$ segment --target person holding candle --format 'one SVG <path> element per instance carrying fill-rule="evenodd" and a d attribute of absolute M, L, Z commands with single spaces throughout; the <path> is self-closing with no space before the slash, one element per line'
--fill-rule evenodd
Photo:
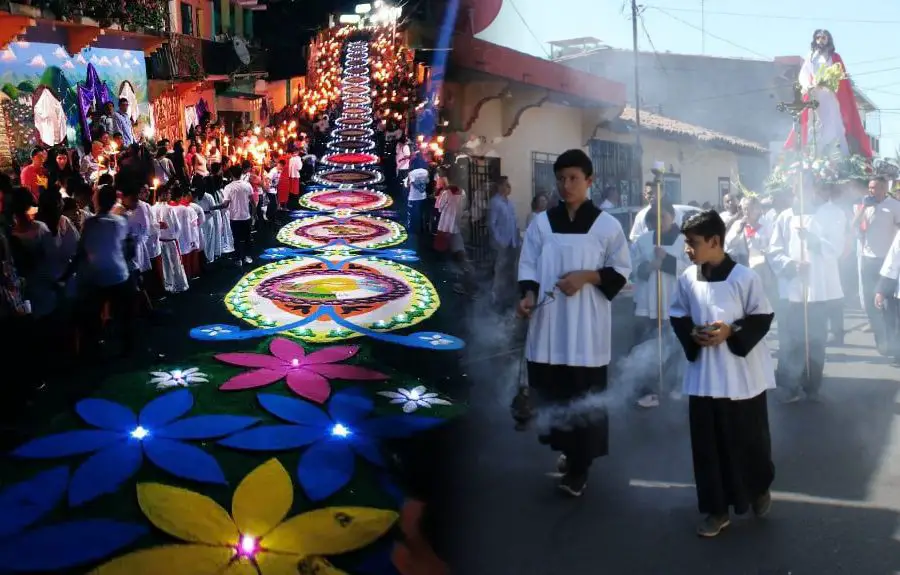
<path fill-rule="evenodd" d="M 152 215 L 158 225 L 159 231 L 161 270 L 161 281 L 166 292 L 173 293 L 180 293 L 186 291 L 189 287 L 188 279 L 183 266 L 178 240 L 179 232 L 179 223 L 174 211 L 174 207 L 170 203 L 170 186 L 163 186 L 157 192 L 157 201 L 152 207 Z"/>

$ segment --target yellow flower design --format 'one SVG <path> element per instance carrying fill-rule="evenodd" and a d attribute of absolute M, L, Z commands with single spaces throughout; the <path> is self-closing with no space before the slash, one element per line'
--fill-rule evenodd
<path fill-rule="evenodd" d="M 398 519 L 397 512 L 367 508 L 341 507 L 324 508 L 285 519 L 293 503 L 294 488 L 289 474 L 277 459 L 272 459 L 251 472 L 238 486 L 233 496 L 231 515 L 210 498 L 184 489 L 153 483 L 137 485 L 138 501 L 143 512 L 156 527 L 187 543 L 144 549 L 115 559 L 93 571 L 93 575 L 327 575 L 344 574 L 321 557 L 349 552 L 365 547 L 381 538 Z"/>

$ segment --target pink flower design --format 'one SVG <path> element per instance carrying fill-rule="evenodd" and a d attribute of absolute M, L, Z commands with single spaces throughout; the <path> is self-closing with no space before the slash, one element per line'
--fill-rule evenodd
<path fill-rule="evenodd" d="M 319 350 L 307 355 L 302 346 L 288 339 L 276 338 L 270 344 L 271 355 L 252 353 L 228 353 L 215 355 L 216 359 L 231 365 L 256 369 L 235 376 L 222 385 L 219 389 L 225 391 L 255 389 L 270 385 L 282 379 L 286 379 L 288 387 L 296 394 L 311 401 L 322 404 L 327 400 L 331 392 L 330 379 L 363 380 L 381 380 L 388 379 L 387 375 L 363 367 L 339 364 L 354 356 L 359 350 L 358 346 L 335 346 Z"/>

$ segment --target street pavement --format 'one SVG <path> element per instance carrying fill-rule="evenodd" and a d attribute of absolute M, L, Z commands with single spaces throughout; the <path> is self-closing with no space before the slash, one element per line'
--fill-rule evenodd
<path fill-rule="evenodd" d="M 763 575 L 883 575 L 900 573 L 900 550 L 896 541 L 900 508 L 900 409 L 897 398 L 900 371 L 874 351 L 872 335 L 863 330 L 865 322 L 860 312 L 846 312 L 847 344 L 829 348 L 822 404 L 781 404 L 770 396 L 770 417 L 776 473 L 773 512 L 765 520 L 739 519 L 716 540 L 700 540 L 693 531 L 699 518 L 693 485 L 686 401 L 667 401 L 657 410 L 641 411 L 623 402 L 611 411 L 611 455 L 595 464 L 587 491 L 580 500 L 566 499 L 546 474 L 555 468 L 555 454 L 538 444 L 532 432 L 514 432 L 508 405 L 518 372 L 518 354 L 499 359 L 490 355 L 509 347 L 496 326 L 509 327 L 509 320 L 499 316 L 492 322 L 483 310 L 472 314 L 472 331 L 488 338 L 486 343 L 471 335 L 465 366 L 470 382 L 471 413 L 457 439 L 463 447 L 453 452 L 457 471 L 446 489 L 455 513 L 442 540 L 455 572 L 464 575 L 678 575 L 682 574 Z M 614 356 L 627 353 L 627 307 L 620 303 L 614 323 Z"/>

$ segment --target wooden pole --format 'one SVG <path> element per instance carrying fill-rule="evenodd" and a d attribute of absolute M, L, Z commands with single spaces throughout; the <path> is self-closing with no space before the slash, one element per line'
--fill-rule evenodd
<path fill-rule="evenodd" d="M 632 22 L 634 69 L 634 98 L 635 120 L 636 129 L 635 132 L 635 157 L 638 168 L 639 180 L 643 179 L 642 158 L 641 125 L 641 109 L 640 86 L 639 61 L 640 56 L 638 42 L 638 23 L 639 13 L 637 0 L 632 0 L 631 4 L 632 16 Z M 642 182 L 638 181 L 639 190 Z"/>
<path fill-rule="evenodd" d="M 657 318 L 658 352 L 658 388 L 661 394 L 663 387 L 664 371 L 663 366 L 664 362 L 663 349 L 663 306 L 662 302 L 663 296 L 662 269 L 661 268 L 656 271 L 657 287 Z M 661 236 L 662 232 L 661 225 L 661 211 L 662 181 L 661 174 L 657 174 L 656 183 L 656 247 L 661 248 Z"/>

